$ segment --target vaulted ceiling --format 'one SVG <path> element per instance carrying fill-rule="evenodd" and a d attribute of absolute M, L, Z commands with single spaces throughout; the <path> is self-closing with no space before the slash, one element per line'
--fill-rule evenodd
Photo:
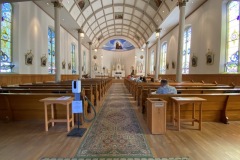
<path fill-rule="evenodd" d="M 137 46 L 134 47 L 143 47 L 146 42 L 154 43 L 155 39 L 154 33 L 157 28 L 163 28 L 160 36 L 165 34 L 178 24 L 179 14 L 179 9 L 176 7 L 179 0 L 59 0 L 57 1 L 62 1 L 63 7 L 61 10 L 61 25 L 77 39 L 77 29 L 81 29 L 85 32 L 85 37 L 82 43 L 88 46 L 87 42 L 92 42 L 94 46 L 98 48 L 102 42 L 113 37 L 125 37 L 132 40 Z M 52 2 L 57 0 L 35 0 L 34 3 L 35 3 L 54 19 L 54 8 Z M 188 0 L 186 8 L 186 16 L 187 16 L 207 0 Z M 10 1 L 12 0 L 5 0 Z"/>
<path fill-rule="evenodd" d="M 162 22 L 176 5 L 177 0 L 84 0 L 63 0 L 63 5 L 72 16 L 85 33 L 93 43 L 95 46 L 99 46 L 100 43 L 106 39 L 113 36 L 125 36 L 133 40 L 138 46 L 142 46 L 150 37 L 160 25 Z"/>

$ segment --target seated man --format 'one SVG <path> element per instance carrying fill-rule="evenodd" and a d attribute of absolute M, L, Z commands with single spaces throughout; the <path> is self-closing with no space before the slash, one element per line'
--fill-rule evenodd
<path fill-rule="evenodd" d="M 161 86 L 157 89 L 156 94 L 177 94 L 177 92 L 176 88 L 168 85 L 168 81 L 166 80 L 161 80 Z"/>

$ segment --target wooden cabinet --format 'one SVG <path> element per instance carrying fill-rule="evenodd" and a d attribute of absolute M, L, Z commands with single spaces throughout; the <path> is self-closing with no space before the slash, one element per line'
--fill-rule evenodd
<path fill-rule="evenodd" d="M 152 134 L 165 134 L 166 132 L 166 110 L 167 102 L 159 98 L 147 98 L 147 125 L 149 129 Z"/>

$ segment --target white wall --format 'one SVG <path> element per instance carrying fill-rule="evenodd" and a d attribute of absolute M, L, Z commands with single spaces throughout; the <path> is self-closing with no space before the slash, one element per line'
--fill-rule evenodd
<path fill-rule="evenodd" d="M 198 57 L 198 63 L 197 67 L 192 67 L 190 64 L 190 74 L 209 74 L 218 73 L 222 72 L 224 67 L 222 63 L 220 65 L 220 53 L 222 53 L 223 48 L 221 48 L 221 39 L 222 29 L 222 1 L 209 0 L 204 4 L 186 19 L 185 26 L 192 26 L 191 53 L 191 57 L 194 55 Z M 168 74 L 175 74 L 177 69 L 173 69 L 171 65 L 172 61 L 177 62 L 178 35 L 179 27 L 174 28 L 174 29 L 161 39 L 161 46 L 163 42 L 167 42 L 168 48 L 167 57 L 167 61 L 169 64 L 169 69 L 165 72 Z M 209 48 L 214 54 L 214 65 L 206 65 L 206 54 L 208 51 Z M 156 48 L 156 43 L 149 49 L 149 53 L 151 53 L 151 50 Z"/>
<path fill-rule="evenodd" d="M 16 66 L 13 68 L 13 72 L 21 74 L 48 74 L 48 67 L 41 67 L 40 62 L 40 58 L 48 53 L 48 27 L 54 28 L 54 20 L 50 17 L 44 12 L 36 5 L 32 2 L 22 2 L 20 3 L 14 3 L 13 32 L 13 62 Z M 66 63 L 65 69 L 61 69 L 61 74 L 72 74 L 72 70 L 68 70 L 67 64 L 70 63 L 72 64 L 71 59 L 71 43 L 75 44 L 76 48 L 75 47 L 76 57 L 76 64 L 78 64 L 78 42 L 76 39 L 63 28 L 61 26 L 60 33 L 60 54 L 61 64 L 64 59 Z M 30 49 L 34 55 L 33 64 L 31 65 L 25 65 L 25 55 Z M 86 54 L 88 54 L 88 49 L 82 45 L 83 48 L 82 51 L 86 51 Z M 77 68 L 77 73 L 79 72 Z"/>

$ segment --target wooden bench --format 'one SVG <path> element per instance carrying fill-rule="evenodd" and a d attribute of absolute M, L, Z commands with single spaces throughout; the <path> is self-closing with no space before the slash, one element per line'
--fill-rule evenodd
<path fill-rule="evenodd" d="M 228 123 L 228 120 L 235 121 L 239 121 L 240 119 L 240 100 L 239 102 L 240 97 L 240 93 L 216 93 L 212 94 L 208 93 L 209 94 L 159 94 L 161 95 L 153 94 L 149 94 L 148 97 L 151 98 L 160 98 L 167 101 L 167 120 L 170 121 L 172 117 L 171 118 L 172 108 L 172 102 L 170 97 L 198 97 L 208 100 L 204 102 L 203 103 L 203 114 L 202 112 L 203 121 L 212 121 L 219 122 Z M 185 118 L 190 118 L 191 114 L 191 106 L 188 106 L 181 109 L 181 115 Z"/>

